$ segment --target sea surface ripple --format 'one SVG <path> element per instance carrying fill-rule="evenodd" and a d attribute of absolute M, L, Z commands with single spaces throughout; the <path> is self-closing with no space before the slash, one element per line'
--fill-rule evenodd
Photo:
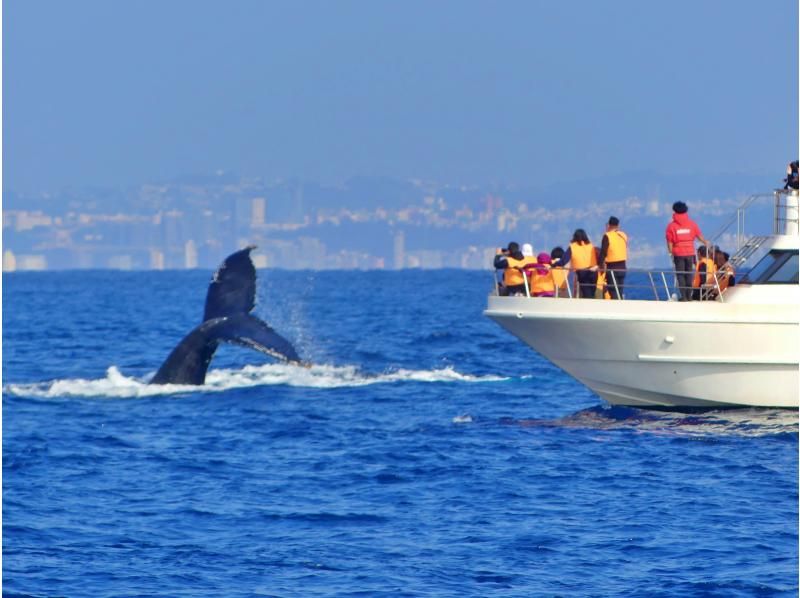
<path fill-rule="evenodd" d="M 472 272 L 259 272 L 259 303 L 254 311 L 292 341 L 313 366 L 307 369 L 275 363 L 258 353 L 226 345 L 217 352 L 206 387 L 148 386 L 146 382 L 180 338 L 199 322 L 210 272 L 91 272 L 3 274 L 3 596 L 796 596 L 798 591 L 798 424 L 796 411 L 744 410 L 683 414 L 612 408 L 481 315 L 492 275 Z"/>

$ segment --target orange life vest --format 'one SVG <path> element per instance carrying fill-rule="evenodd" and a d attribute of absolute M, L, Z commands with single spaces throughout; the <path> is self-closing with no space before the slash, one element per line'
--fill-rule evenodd
<path fill-rule="evenodd" d="M 702 284 L 709 283 L 713 280 L 712 276 L 716 273 L 717 269 L 713 259 L 709 258 L 703 258 L 697 261 L 696 270 L 692 285 L 695 288 L 700 288 Z M 704 263 L 706 268 L 705 273 L 705 279 L 701 281 L 701 273 L 700 268 Z"/>
<path fill-rule="evenodd" d="M 567 281 L 568 271 L 561 267 L 555 267 L 551 269 L 551 273 L 553 277 L 555 286 L 559 289 L 565 289 L 567 285 Z"/>
<path fill-rule="evenodd" d="M 540 274 L 537 269 L 532 270 L 531 285 L 531 294 L 535 295 L 543 293 L 554 293 L 556 287 L 552 271 L 548 266 L 546 274 Z"/>
<path fill-rule="evenodd" d="M 610 293 L 606 287 L 606 272 L 598 272 L 596 287 L 596 292 L 595 294 L 596 298 L 610 299 L 611 297 Z"/>
<path fill-rule="evenodd" d="M 618 262 L 627 260 L 627 247 L 628 239 L 626 234 L 619 230 L 612 230 L 605 233 L 609 243 L 605 261 L 608 262 Z"/>
<path fill-rule="evenodd" d="M 511 257 L 507 257 L 506 259 L 508 266 L 505 270 L 504 277 L 504 284 L 507 286 L 515 286 L 525 284 L 522 269 L 529 264 L 536 263 L 536 259 L 531 257 L 524 257 L 521 261 Z"/>
<path fill-rule="evenodd" d="M 597 265 L 597 261 L 594 246 L 590 243 L 581 244 L 574 242 L 570 244 L 572 270 L 577 270 L 586 269 Z"/>
<path fill-rule="evenodd" d="M 735 276 L 735 271 L 732 266 L 726 263 L 717 273 L 717 278 L 720 291 L 723 291 L 727 289 L 729 285 L 731 277 Z"/>

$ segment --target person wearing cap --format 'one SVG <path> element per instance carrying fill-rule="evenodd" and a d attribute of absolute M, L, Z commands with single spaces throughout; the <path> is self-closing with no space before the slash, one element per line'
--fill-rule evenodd
<path fill-rule="evenodd" d="M 503 287 L 500 292 L 506 295 L 526 295 L 526 286 L 524 270 L 526 266 L 536 263 L 535 258 L 524 256 L 520 249 L 519 244 L 515 242 L 511 242 L 506 249 L 498 248 L 494 259 L 494 267 L 498 270 L 504 270 L 503 281 Z"/>
<path fill-rule="evenodd" d="M 598 260 L 598 268 L 602 271 L 606 271 L 606 290 L 612 299 L 621 299 L 623 295 L 623 289 L 626 272 L 626 268 L 628 237 L 624 232 L 619 229 L 619 219 L 611 215 L 606 226 L 606 231 L 603 237 Z"/>
<path fill-rule="evenodd" d="M 678 201 L 673 204 L 673 217 L 671 222 L 667 225 L 665 234 L 668 252 L 673 260 L 678 289 L 680 294 L 679 301 L 690 301 L 692 297 L 692 283 L 694 271 L 695 247 L 694 242 L 696 238 L 704 245 L 709 245 L 708 241 L 703 237 L 698 225 L 688 217 L 688 207 L 684 202 Z"/>

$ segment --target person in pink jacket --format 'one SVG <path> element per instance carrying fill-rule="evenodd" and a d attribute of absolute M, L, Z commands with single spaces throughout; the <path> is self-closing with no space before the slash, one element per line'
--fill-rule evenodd
<path fill-rule="evenodd" d="M 694 272 L 695 246 L 695 239 L 708 246 L 708 241 L 703 237 L 699 227 L 688 215 L 688 208 L 685 203 L 680 201 L 673 204 L 673 218 L 666 228 L 666 240 L 668 251 L 673 260 L 680 296 L 679 301 L 690 301 L 692 294 L 692 280 Z"/>

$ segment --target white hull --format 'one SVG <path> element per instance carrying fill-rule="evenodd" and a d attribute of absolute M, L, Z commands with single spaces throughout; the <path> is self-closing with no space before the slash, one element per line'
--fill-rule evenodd
<path fill-rule="evenodd" d="M 580 300 L 490 296 L 485 314 L 611 404 L 640 407 L 775 407 L 798 408 L 800 394 L 800 311 L 796 300 L 774 305 L 710 302 L 624 301 Z"/>

